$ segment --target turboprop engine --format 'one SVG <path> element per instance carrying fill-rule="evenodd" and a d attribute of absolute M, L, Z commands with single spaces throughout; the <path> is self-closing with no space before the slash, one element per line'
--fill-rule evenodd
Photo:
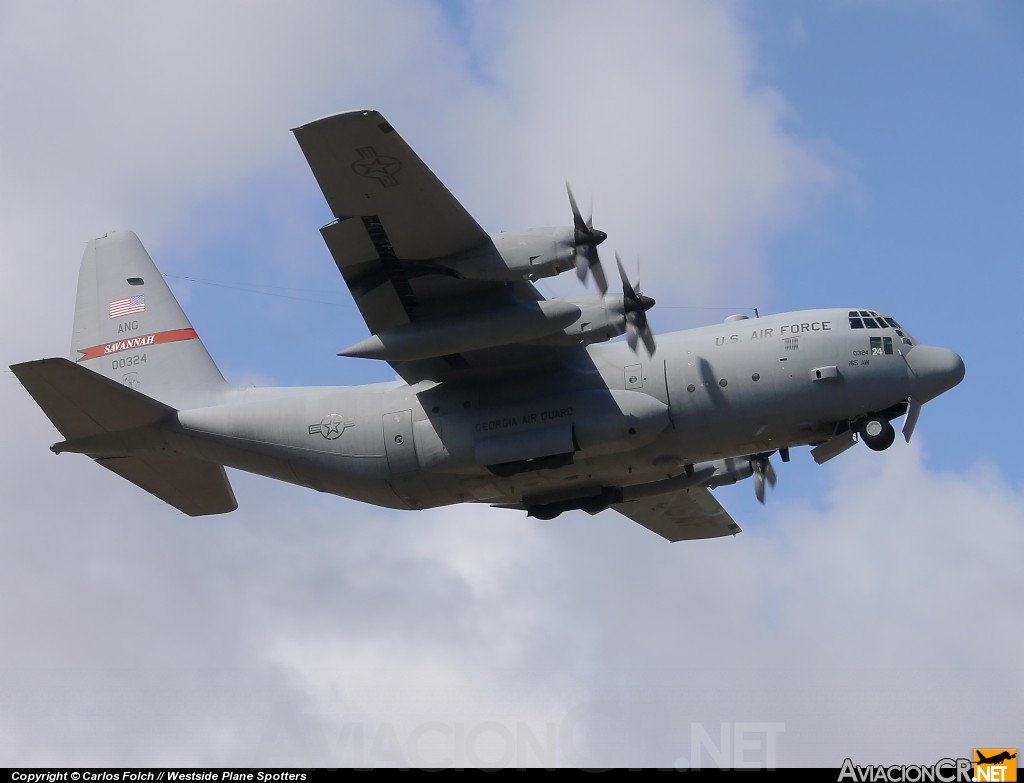
<path fill-rule="evenodd" d="M 432 263 L 447 269 L 456 276 L 471 279 L 510 282 L 521 280 L 535 280 L 556 275 L 574 267 L 581 281 L 591 275 L 601 294 L 607 293 L 608 285 L 596 247 L 607 239 L 607 234 L 594 228 L 590 217 L 583 219 L 570 187 L 565 183 L 574 219 L 574 228 L 537 228 L 499 233 L 491 236 L 488 242 L 452 256 L 434 259 Z"/>

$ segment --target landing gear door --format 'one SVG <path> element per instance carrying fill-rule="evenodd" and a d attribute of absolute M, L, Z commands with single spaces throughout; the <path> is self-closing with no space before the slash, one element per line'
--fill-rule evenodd
<path fill-rule="evenodd" d="M 390 470 L 394 474 L 410 472 L 419 468 L 414 443 L 411 410 L 383 414 L 383 429 L 386 454 Z"/>

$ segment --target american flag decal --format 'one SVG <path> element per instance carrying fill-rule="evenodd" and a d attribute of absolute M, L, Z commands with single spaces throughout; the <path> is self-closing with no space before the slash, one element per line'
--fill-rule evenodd
<path fill-rule="evenodd" d="M 109 318 L 117 318 L 127 315 L 145 312 L 145 300 L 144 295 L 137 295 L 129 298 L 125 298 L 112 301 L 109 304 Z"/>

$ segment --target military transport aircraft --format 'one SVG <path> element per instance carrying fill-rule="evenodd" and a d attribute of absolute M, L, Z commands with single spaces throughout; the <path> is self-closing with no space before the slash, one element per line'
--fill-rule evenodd
<path fill-rule="evenodd" d="M 909 441 L 923 404 L 959 383 L 966 370 L 952 350 L 921 344 L 891 316 L 866 308 L 823 309 L 750 318 L 731 316 L 723 323 L 654 337 L 646 316 L 655 300 L 640 293 L 618 264 L 623 293 L 610 295 L 596 247 L 607 237 L 582 216 L 570 189 L 573 228 L 529 230 L 488 235 L 377 111 L 353 111 L 317 120 L 293 130 L 335 218 L 320 231 L 372 335 L 339 353 L 389 362 L 399 380 L 360 387 L 236 388 L 225 381 L 139 240 L 131 232 L 112 232 L 88 242 L 80 271 L 70 360 L 53 358 L 13 365 L 12 369 L 64 438 L 51 451 L 81 453 L 188 515 L 218 514 L 237 508 L 223 465 L 385 507 L 422 509 L 463 502 L 485 503 L 548 520 L 568 510 L 615 510 L 671 541 L 731 535 L 741 530 L 708 490 L 752 476 L 758 499 L 777 478 L 769 456 L 808 444 L 820 464 L 860 441 L 882 451 L 895 440 L 892 420 L 904 415 L 903 434 Z M 531 282 L 574 269 L 582 280 L 592 276 L 602 294 L 546 300 Z"/>

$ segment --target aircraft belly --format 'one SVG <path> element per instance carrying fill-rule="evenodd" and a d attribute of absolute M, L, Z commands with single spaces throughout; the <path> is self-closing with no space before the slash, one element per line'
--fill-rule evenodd
<path fill-rule="evenodd" d="M 577 459 L 571 464 L 560 468 L 536 470 L 508 477 L 491 476 L 487 479 L 466 477 L 462 479 L 463 500 L 518 502 L 525 498 L 546 497 L 568 497 L 598 490 L 603 487 L 623 487 L 663 480 L 683 473 L 684 464 L 678 457 L 673 436 L 664 436 L 650 445 L 625 453 Z"/>
<path fill-rule="evenodd" d="M 171 442 L 176 452 L 199 457 L 225 466 L 325 492 L 391 508 L 409 508 L 408 504 L 395 493 L 383 477 L 386 473 L 383 457 L 361 459 L 332 457 L 285 446 L 208 433 L 180 432 L 172 436 Z"/>
<path fill-rule="evenodd" d="M 203 457 L 229 466 L 329 493 L 388 507 L 403 508 L 414 507 L 388 483 L 393 471 L 417 470 L 409 409 L 388 416 L 391 448 L 385 446 L 380 392 L 368 394 L 358 389 L 330 388 L 326 389 L 244 390 L 227 404 L 214 408 L 180 411 L 178 417 L 182 432 Z M 390 422 L 398 414 L 399 422 Z"/>

